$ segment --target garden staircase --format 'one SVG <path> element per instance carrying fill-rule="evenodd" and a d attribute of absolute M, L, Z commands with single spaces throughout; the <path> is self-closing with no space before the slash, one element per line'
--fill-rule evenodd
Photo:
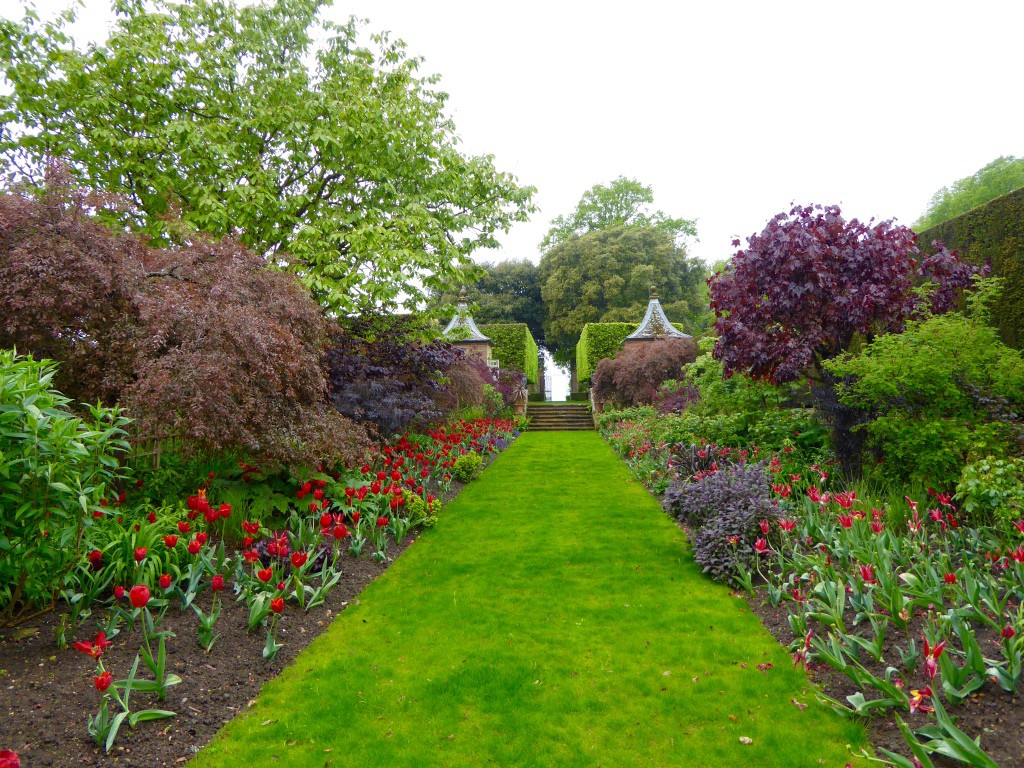
<path fill-rule="evenodd" d="M 594 425 L 590 405 L 573 403 L 555 404 L 538 404 L 530 403 L 526 412 L 530 420 L 529 431 L 539 431 L 594 430 Z"/>

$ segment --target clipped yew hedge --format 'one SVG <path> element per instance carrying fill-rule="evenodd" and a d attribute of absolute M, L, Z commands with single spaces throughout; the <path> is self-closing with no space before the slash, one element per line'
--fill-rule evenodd
<path fill-rule="evenodd" d="M 614 322 L 612 323 L 589 323 L 584 326 L 581 336 L 576 348 L 577 378 L 580 383 L 589 381 L 600 360 L 614 357 L 625 339 L 636 327 L 635 323 Z"/>
<path fill-rule="evenodd" d="M 502 368 L 514 368 L 527 376 L 528 383 L 536 383 L 538 378 L 538 359 L 539 351 L 536 343 L 526 323 L 501 323 L 499 324 L 488 324 L 479 326 L 482 333 L 492 340 L 492 357 L 498 360 Z"/>
<path fill-rule="evenodd" d="M 1008 345 L 1019 349 L 1024 348 L 1024 187 L 991 201 L 968 212 L 923 231 L 918 236 L 920 248 L 931 251 L 931 241 L 942 240 L 949 248 L 958 250 L 964 260 L 977 265 L 991 263 L 993 275 L 1005 278 L 1004 290 L 997 305 L 992 307 L 992 322 L 998 330 L 1002 341 Z"/>

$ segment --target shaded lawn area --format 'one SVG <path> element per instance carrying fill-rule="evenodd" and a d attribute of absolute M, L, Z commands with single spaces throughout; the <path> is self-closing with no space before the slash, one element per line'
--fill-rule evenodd
<path fill-rule="evenodd" d="M 844 766 L 866 741 L 863 730 L 819 705 L 804 674 L 738 598 L 701 575 L 688 553 L 685 537 L 595 432 L 526 433 L 446 509 L 435 529 L 428 531 L 277 679 L 268 684 L 251 710 L 228 725 L 191 765 L 362 766 Z"/>

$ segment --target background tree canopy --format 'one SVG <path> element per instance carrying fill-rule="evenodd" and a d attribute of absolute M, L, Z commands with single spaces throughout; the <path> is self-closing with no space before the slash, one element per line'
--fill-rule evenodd
<path fill-rule="evenodd" d="M 653 203 L 653 192 L 651 187 L 642 185 L 639 181 L 619 176 L 607 186 L 596 184 L 584 194 L 573 213 L 568 216 L 559 216 L 553 219 L 551 228 L 539 246 L 542 253 L 576 236 L 580 236 L 590 232 L 621 226 L 655 227 L 663 230 L 677 240 L 687 236 L 697 237 L 695 221 L 679 218 L 670 218 L 660 211 L 649 212 L 649 208 Z"/>
<path fill-rule="evenodd" d="M 984 167 L 971 176 L 961 179 L 948 187 L 943 187 L 934 194 L 926 210 L 913 226 L 916 231 L 920 232 L 960 215 L 993 199 L 1009 193 L 1024 186 L 1024 158 L 1018 159 L 1012 156 L 1001 156 Z"/>
<path fill-rule="evenodd" d="M 70 36 L 71 11 L 45 24 L 29 9 L 21 22 L 0 19 L 0 58 L 6 94 L 0 97 L 0 152 L 10 177 L 40 183 L 48 158 L 62 159 L 82 186 L 122 194 L 129 203 L 108 217 L 161 241 L 188 239 L 187 229 L 234 237 L 269 260 L 294 270 L 322 304 L 338 312 L 417 305 L 429 291 L 446 289 L 461 278 L 474 250 L 496 245 L 495 234 L 528 217 L 533 191 L 495 169 L 491 158 L 460 154 L 453 125 L 444 112 L 446 94 L 434 89 L 436 78 L 419 75 L 420 59 L 407 57 L 404 43 L 373 35 L 371 48 L 359 46 L 357 24 L 338 25 L 316 19 L 325 0 L 287 0 L 241 7 L 231 0 L 116 0 L 117 22 L 106 42 L 78 49 Z"/>
<path fill-rule="evenodd" d="M 684 248 L 676 243 L 671 233 L 657 226 L 618 226 L 573 238 L 549 250 L 540 262 L 541 290 L 547 312 L 544 337 L 547 345 L 554 353 L 573 349 L 584 325 L 589 322 L 640 321 L 647 306 L 651 287 L 656 287 L 666 314 L 687 333 L 707 326 L 707 297 L 706 286 L 707 268 L 700 260 L 688 257 Z"/>
<path fill-rule="evenodd" d="M 541 295 L 539 267 L 526 259 L 481 264 L 482 276 L 475 282 L 466 286 L 467 300 L 473 304 L 473 317 L 478 324 L 502 323 L 525 323 L 536 341 L 543 340 L 545 310 Z M 435 303 L 439 306 L 446 306 L 458 302 L 457 292 L 444 292 Z"/>

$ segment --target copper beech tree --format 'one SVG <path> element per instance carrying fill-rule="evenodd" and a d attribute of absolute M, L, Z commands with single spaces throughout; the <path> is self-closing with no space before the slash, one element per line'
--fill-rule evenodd
<path fill-rule="evenodd" d="M 716 316 L 714 357 L 722 361 L 725 374 L 743 373 L 755 379 L 784 383 L 808 376 L 816 385 L 816 398 L 821 412 L 832 425 L 837 454 L 849 475 L 858 471 L 861 438 L 851 430 L 864 419 L 862 414 L 839 404 L 831 378 L 822 363 L 850 349 L 856 340 L 869 341 L 877 335 L 901 331 L 909 318 L 928 312 L 941 313 L 953 308 L 958 292 L 971 285 L 971 279 L 979 270 L 958 260 L 956 254 L 935 242 L 936 254 L 926 257 L 919 251 L 914 231 L 890 221 L 875 222 L 844 219 L 838 206 L 795 207 L 772 218 L 761 233 L 747 238 L 747 247 L 737 251 L 725 269 L 710 280 L 711 307 Z M 927 283 L 931 290 L 921 293 L 915 289 Z"/>
<path fill-rule="evenodd" d="M 93 212 L 111 202 L 75 190 L 58 170 L 41 196 L 13 191 L 0 196 L 0 345 L 60 362 L 57 386 L 77 401 L 119 403 L 134 417 L 136 434 L 174 435 L 184 440 L 186 451 L 239 450 L 251 455 L 293 463 L 354 458 L 368 442 L 365 430 L 329 407 L 321 355 L 328 328 L 322 310 L 293 275 L 268 269 L 263 258 L 232 241 L 193 237 L 175 248 L 153 248 L 137 236 L 115 231 L 95 220 Z"/>
<path fill-rule="evenodd" d="M 908 318 L 927 309 L 939 314 L 952 308 L 958 291 L 969 286 L 976 269 L 961 262 L 939 242 L 936 255 L 925 257 L 918 248 L 914 231 L 890 221 L 845 220 L 837 206 L 811 205 L 775 215 L 760 234 L 749 236 L 747 247 L 736 252 L 726 269 L 709 280 L 716 335 L 715 358 L 722 360 L 727 376 L 737 372 L 779 383 L 810 375 L 821 378 L 821 362 L 847 350 L 858 335 L 868 341 L 877 334 L 900 331 Z M 927 303 L 914 289 L 923 282 L 931 282 L 933 290 Z"/>

